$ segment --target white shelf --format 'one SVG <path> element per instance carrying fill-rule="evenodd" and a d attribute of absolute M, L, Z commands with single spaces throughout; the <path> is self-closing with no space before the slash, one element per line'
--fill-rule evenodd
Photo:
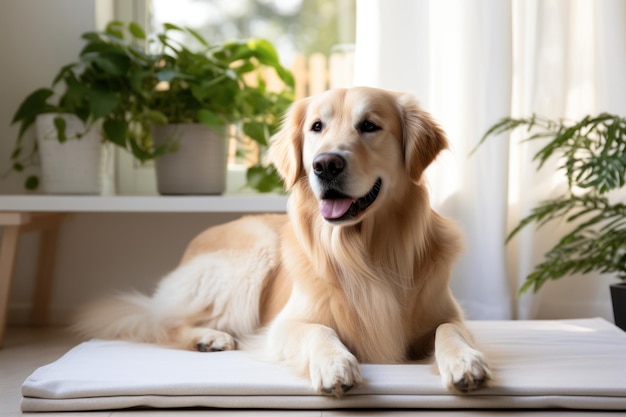
<path fill-rule="evenodd" d="M 84 196 L 38 195 L 0 195 L 0 211 L 33 212 L 126 212 L 140 212 L 167 213 L 184 212 L 189 213 L 218 212 L 227 213 L 286 212 L 287 196 L 272 194 L 243 194 L 241 195 L 206 196 Z"/>

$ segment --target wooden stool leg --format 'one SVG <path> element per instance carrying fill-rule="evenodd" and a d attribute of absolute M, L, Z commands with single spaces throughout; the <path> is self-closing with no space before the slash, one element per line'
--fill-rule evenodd
<path fill-rule="evenodd" d="M 2 347 L 6 330 L 9 297 L 10 293 L 11 283 L 15 267 L 20 231 L 19 226 L 5 226 L 3 231 L 2 242 L 0 246 L 0 347 Z"/>
<path fill-rule="evenodd" d="M 59 232 L 59 224 L 41 231 L 38 266 L 31 315 L 31 324 L 38 326 L 44 326 L 48 324 L 49 316 L 49 310 L 52 293 L 56 255 L 57 243 Z"/>

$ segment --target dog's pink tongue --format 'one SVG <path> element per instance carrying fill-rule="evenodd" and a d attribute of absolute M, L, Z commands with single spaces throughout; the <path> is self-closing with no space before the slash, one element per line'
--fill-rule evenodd
<path fill-rule="evenodd" d="M 342 199 L 325 199 L 321 201 L 320 206 L 320 211 L 323 217 L 327 219 L 334 219 L 339 218 L 345 214 L 349 209 L 351 205 L 354 200 L 349 198 Z"/>

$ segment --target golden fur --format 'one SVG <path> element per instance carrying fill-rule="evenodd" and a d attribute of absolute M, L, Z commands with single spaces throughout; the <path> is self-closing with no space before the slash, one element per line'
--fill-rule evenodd
<path fill-rule="evenodd" d="M 293 104 L 280 131 L 272 140 L 267 160 L 276 166 L 290 193 L 287 215 L 251 216 L 206 230 L 191 242 L 179 267 L 162 280 L 153 296 L 129 295 L 106 301 L 85 311 L 76 328 L 89 337 L 120 338 L 202 350 L 225 350 L 240 346 L 261 351 L 268 359 L 281 362 L 311 379 L 312 386 L 320 393 L 339 396 L 362 380 L 357 362 L 398 363 L 434 353 L 445 386 L 460 393 L 480 387 L 491 375 L 482 354 L 476 350 L 448 286 L 450 269 L 462 245 L 455 225 L 432 210 L 422 175 L 425 169 L 447 145 L 445 134 L 409 95 L 370 88 L 336 89 Z"/>

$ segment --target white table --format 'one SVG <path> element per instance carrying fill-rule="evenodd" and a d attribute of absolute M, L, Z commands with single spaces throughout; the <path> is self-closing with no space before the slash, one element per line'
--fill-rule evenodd
<path fill-rule="evenodd" d="M 0 195 L 0 226 L 4 227 L 0 249 L 0 347 L 2 347 L 6 325 L 9 293 L 16 262 L 19 238 L 24 233 L 32 231 L 41 232 L 37 272 L 31 317 L 31 322 L 36 325 L 45 325 L 48 320 L 50 299 L 52 290 L 58 233 L 63 220 L 75 213 L 246 213 L 284 212 L 286 208 L 287 196 L 273 194 L 237 194 L 220 196 L 73 196 L 47 195 Z"/>

